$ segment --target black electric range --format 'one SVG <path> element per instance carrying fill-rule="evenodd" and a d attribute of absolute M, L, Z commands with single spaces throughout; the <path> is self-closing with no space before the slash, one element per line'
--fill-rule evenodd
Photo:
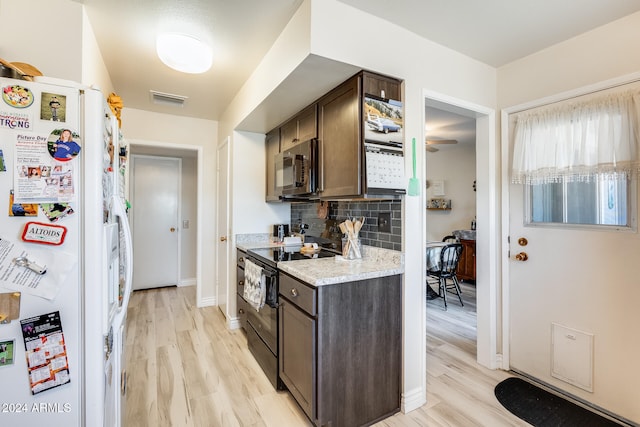
<path fill-rule="evenodd" d="M 300 252 L 302 247 L 298 245 L 291 245 L 289 246 L 279 246 L 275 247 L 251 249 L 247 251 L 247 255 L 252 258 L 257 259 L 274 268 L 276 268 L 278 262 L 285 261 L 333 257 L 337 255 L 337 252 L 322 248 L 312 253 L 304 253 Z"/>

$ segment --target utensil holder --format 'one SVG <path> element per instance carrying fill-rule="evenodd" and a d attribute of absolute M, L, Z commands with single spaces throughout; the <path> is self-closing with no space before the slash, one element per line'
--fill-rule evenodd
<path fill-rule="evenodd" d="M 351 239 L 344 237 L 342 239 L 342 255 L 344 259 L 358 259 L 362 258 L 362 246 L 361 242 L 359 238 Z"/>

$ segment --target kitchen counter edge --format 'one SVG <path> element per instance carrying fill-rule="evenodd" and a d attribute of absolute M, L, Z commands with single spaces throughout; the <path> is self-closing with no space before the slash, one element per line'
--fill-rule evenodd
<path fill-rule="evenodd" d="M 402 252 L 364 246 L 365 255 L 362 259 L 348 260 L 340 256 L 332 258 L 325 258 L 278 262 L 278 269 L 291 275 L 315 287 L 396 275 L 404 273 L 404 258 Z"/>

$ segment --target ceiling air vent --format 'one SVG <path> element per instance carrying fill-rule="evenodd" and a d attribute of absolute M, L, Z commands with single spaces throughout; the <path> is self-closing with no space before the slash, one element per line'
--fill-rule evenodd
<path fill-rule="evenodd" d="M 185 96 L 166 93 L 150 90 L 150 92 L 153 103 L 163 105 L 167 105 L 177 107 L 183 107 L 186 99 L 189 97 Z"/>

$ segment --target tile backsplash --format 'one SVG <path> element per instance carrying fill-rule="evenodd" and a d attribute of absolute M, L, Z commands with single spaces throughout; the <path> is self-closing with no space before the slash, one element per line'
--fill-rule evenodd
<path fill-rule="evenodd" d="M 336 242 L 339 247 L 342 234 L 337 225 L 348 218 L 365 216 L 365 223 L 360 232 L 360 238 L 363 245 L 401 251 L 402 244 L 401 237 L 401 200 L 369 201 L 358 200 L 360 201 L 339 201 L 323 202 L 324 206 L 319 202 L 299 202 L 291 204 L 291 227 L 292 231 L 298 231 L 301 223 L 308 224 L 307 235 L 327 238 Z M 390 232 L 380 232 L 378 228 L 378 217 L 379 213 L 390 213 L 391 221 Z M 324 208 L 328 208 L 326 219 L 324 215 Z"/>

